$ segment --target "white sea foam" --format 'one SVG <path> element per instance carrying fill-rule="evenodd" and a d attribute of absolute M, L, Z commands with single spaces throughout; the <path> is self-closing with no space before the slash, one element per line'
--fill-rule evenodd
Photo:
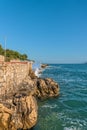
<path fill-rule="evenodd" d="M 46 115 L 46 121 L 41 115 L 41 118 L 47 122 L 47 129 L 43 129 L 46 130 L 61 130 L 59 129 L 66 130 L 86 130 L 87 128 L 87 115 L 86 117 L 87 111 L 86 101 L 87 97 L 86 95 L 87 93 L 87 85 L 86 87 L 87 82 L 86 77 L 87 75 L 85 74 L 79 74 L 79 69 L 78 72 L 74 73 L 76 69 L 75 67 L 75 70 L 68 68 L 66 71 L 65 67 L 67 66 L 61 66 L 63 65 L 59 66 L 50 66 L 47 68 L 45 69 L 49 70 L 43 73 L 43 74 L 50 77 L 53 77 L 53 79 L 59 82 L 61 89 L 60 93 L 62 94 L 60 96 L 57 102 L 57 99 L 55 103 L 52 102 L 43 104 L 41 107 L 41 114 L 44 110 L 44 114 Z M 51 119 L 52 121 L 52 125 L 48 122 L 50 122 Z M 68 102 L 63 102 L 66 101 Z M 58 126 L 57 124 L 58 121 Z M 61 128 L 58 127 L 60 126 Z M 45 112 L 46 110 L 46 114 Z M 51 111 L 51 115 L 50 113 Z M 72 101 L 73 100 L 75 101 Z M 48 111 L 48 114 L 47 113 Z M 54 113 L 56 114 L 53 114 Z"/>
<path fill-rule="evenodd" d="M 55 105 L 47 105 L 49 104 L 41 106 L 44 108 L 52 108 L 50 109 L 55 108 L 57 107 L 56 103 Z"/>
<path fill-rule="evenodd" d="M 67 128 L 69 127 L 65 127 L 64 130 L 77 130 L 77 128 L 76 127 L 72 128 L 72 127 Z M 79 128 L 79 130 L 80 130 L 80 129 Z"/>
<path fill-rule="evenodd" d="M 42 73 L 42 72 L 45 70 L 40 67 L 39 67 L 35 69 L 35 75 L 38 77 L 40 77 Z"/>
<path fill-rule="evenodd" d="M 36 68 L 35 71 L 35 75 L 38 77 L 40 77 L 41 73 L 41 70 L 38 68 Z"/>
<path fill-rule="evenodd" d="M 48 66 L 47 69 L 61 69 L 63 67 L 59 66 Z"/>
<path fill-rule="evenodd" d="M 40 77 L 40 63 L 35 62 L 32 67 L 34 72 L 37 77 Z"/>
<path fill-rule="evenodd" d="M 64 130 L 84 130 L 82 128 L 78 128 L 74 126 L 70 126 L 72 127 L 65 127 Z"/>
<path fill-rule="evenodd" d="M 38 74 L 39 69 L 37 68 L 36 67 L 35 74 L 36 76 L 40 76 Z"/>

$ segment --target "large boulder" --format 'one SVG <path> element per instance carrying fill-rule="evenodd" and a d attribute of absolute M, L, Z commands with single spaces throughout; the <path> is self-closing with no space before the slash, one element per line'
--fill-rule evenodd
<path fill-rule="evenodd" d="M 0 102 L 0 130 L 9 130 L 10 120 L 10 119 L 12 115 L 12 110 L 9 109 L 2 104 Z"/>
<path fill-rule="evenodd" d="M 38 78 L 37 78 L 36 82 L 36 86 L 37 86 L 35 95 L 40 99 L 52 97 L 55 97 L 59 95 L 59 86 L 58 85 L 53 79 L 49 78 L 44 79 Z"/>
<path fill-rule="evenodd" d="M 31 96 L 20 96 L 22 95 L 18 93 L 14 96 L 13 101 L 13 103 L 15 107 L 14 108 L 14 113 L 12 115 L 12 119 L 10 123 L 11 128 L 12 130 L 16 130 L 20 128 L 20 129 L 24 129 L 24 130 L 32 128 L 36 123 L 37 121 L 37 105 L 36 101 L 34 97 L 30 95 Z"/>
<path fill-rule="evenodd" d="M 36 124 L 37 120 L 38 113 L 37 112 L 37 102 L 35 98 L 31 93 L 29 95 L 26 89 L 25 91 L 23 90 L 19 90 L 21 91 L 16 92 L 13 96 L 9 97 L 4 101 L 3 100 L 1 105 L 0 103 L 0 130 L 16 130 L 21 129 L 26 130 L 31 128 Z"/>
<path fill-rule="evenodd" d="M 41 67 L 42 68 L 44 69 L 50 65 L 46 64 L 42 64 Z"/>
<path fill-rule="evenodd" d="M 52 97 L 55 97 L 59 95 L 59 87 L 58 83 L 56 83 L 53 79 L 49 78 L 46 78 L 42 79 L 44 78 L 39 78 L 37 77 L 33 79 L 30 77 L 26 77 L 25 81 L 24 79 L 23 81 L 20 85 L 19 87 L 19 91 L 21 91 L 22 89 L 23 93 L 29 94 L 29 93 L 40 99 Z"/>

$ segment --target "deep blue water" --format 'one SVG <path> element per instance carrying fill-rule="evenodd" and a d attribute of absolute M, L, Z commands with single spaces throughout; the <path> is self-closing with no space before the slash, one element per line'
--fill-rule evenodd
<path fill-rule="evenodd" d="M 87 64 L 50 64 L 49 67 L 44 70 L 41 77 L 50 77 L 54 79 L 59 84 L 60 88 L 60 95 L 59 97 L 43 101 L 44 102 L 39 102 L 39 113 L 38 122 L 34 130 L 87 130 Z"/>

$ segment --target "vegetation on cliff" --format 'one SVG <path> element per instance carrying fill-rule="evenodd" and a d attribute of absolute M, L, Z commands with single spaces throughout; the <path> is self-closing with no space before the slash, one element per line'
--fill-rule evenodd
<path fill-rule="evenodd" d="M 28 60 L 28 56 L 26 54 L 22 54 L 17 51 L 8 49 L 6 49 L 6 56 L 5 60 L 8 61 L 15 59 L 24 60 Z M 0 55 L 3 55 L 4 57 L 5 53 L 5 48 L 4 50 L 1 44 L 0 46 Z"/>

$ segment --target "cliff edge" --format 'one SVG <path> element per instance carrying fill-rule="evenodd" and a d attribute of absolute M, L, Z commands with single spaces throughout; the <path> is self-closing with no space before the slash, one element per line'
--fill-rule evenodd
<path fill-rule="evenodd" d="M 15 84 L 15 82 L 10 82 L 9 83 L 7 87 L 8 87 L 8 91 L 6 91 L 6 87 L 2 86 L 0 86 L 1 88 L 1 92 L 3 92 L 4 93 L 0 93 L 0 130 L 17 130 L 19 129 L 26 130 L 31 128 L 36 124 L 38 116 L 38 109 L 37 102 L 36 98 L 41 99 L 58 96 L 59 94 L 59 87 L 57 83 L 51 79 L 49 78 L 44 79 L 40 78 L 37 78 L 32 71 L 30 73 L 26 74 L 26 76 L 20 80 L 19 84 Z M 15 76 L 17 72 L 17 69 L 14 71 L 15 69 L 12 71 L 16 72 L 15 74 L 14 72 Z M 15 77 L 13 77 L 14 81 L 15 81 Z M 23 65 L 22 68 L 23 70 Z M 11 80 L 10 78 L 9 81 Z M 19 70 L 18 71 L 19 73 Z"/>

